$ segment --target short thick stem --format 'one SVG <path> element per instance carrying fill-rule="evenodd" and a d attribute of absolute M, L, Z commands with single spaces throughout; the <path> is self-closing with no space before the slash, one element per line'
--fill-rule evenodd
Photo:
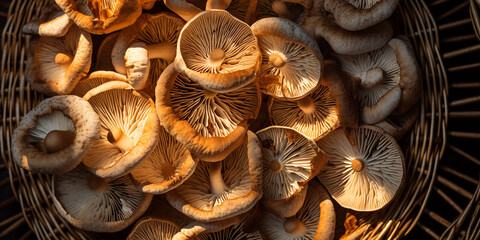
<path fill-rule="evenodd" d="M 123 152 L 127 152 L 133 148 L 134 146 L 134 140 L 129 137 L 126 135 L 124 133 L 120 128 L 116 127 L 115 127 L 111 129 L 107 135 L 107 140 L 112 144 L 118 148 Z"/>
<path fill-rule="evenodd" d="M 208 90 L 209 89 L 204 89 L 204 93 L 205 97 L 210 99 L 215 97 L 217 94 L 216 92 Z"/>
<path fill-rule="evenodd" d="M 361 86 L 364 88 L 370 88 L 384 81 L 384 71 L 380 68 L 372 68 L 367 71 L 365 77 L 361 79 Z"/>
<path fill-rule="evenodd" d="M 92 191 L 93 190 L 95 192 L 100 193 L 104 192 L 107 189 L 108 183 L 107 179 L 101 178 L 93 174 L 90 174 L 87 180 L 88 181 L 88 185 Z"/>
<path fill-rule="evenodd" d="M 209 172 L 210 176 L 210 180 L 212 191 L 211 189 L 212 194 L 216 196 L 216 198 L 220 198 L 223 195 L 227 188 L 222 176 L 221 169 L 222 163 L 223 162 L 220 161 L 216 162 L 210 163 L 210 167 Z"/>
<path fill-rule="evenodd" d="M 269 64 L 274 67 L 277 68 L 281 68 L 285 65 L 286 61 L 286 57 L 281 53 L 273 52 L 275 53 L 271 53 L 269 57 Z"/>
<path fill-rule="evenodd" d="M 293 236 L 298 237 L 302 237 L 306 235 L 307 229 L 305 225 L 305 224 L 295 217 L 290 217 L 292 218 L 287 219 L 285 223 L 284 224 L 284 228 L 286 232 Z"/>
<path fill-rule="evenodd" d="M 176 54 L 176 46 L 173 44 L 169 42 L 161 42 L 159 43 L 147 46 L 147 47 L 149 59 L 153 59 L 157 58 L 162 59 L 168 62 L 168 63 L 172 63 L 174 61 Z"/>
<path fill-rule="evenodd" d="M 311 97 L 309 96 L 307 96 L 301 99 L 296 101 L 299 108 L 306 114 L 310 114 L 314 112 L 315 110 L 315 103 Z"/>
<path fill-rule="evenodd" d="M 68 68 L 73 61 L 74 57 L 71 55 L 67 53 L 57 53 L 55 57 L 55 63 L 59 65 L 64 71 L 67 71 Z"/>
<path fill-rule="evenodd" d="M 227 9 L 231 2 L 231 0 L 207 0 L 206 6 L 206 10 L 215 9 Z"/>
<path fill-rule="evenodd" d="M 75 131 L 70 131 L 54 130 L 49 132 L 46 136 L 44 140 L 44 146 L 47 153 L 53 153 L 58 152 L 66 148 L 71 145 L 74 141 L 75 137 Z"/>
<path fill-rule="evenodd" d="M 271 171 L 275 172 L 276 173 L 280 172 L 283 168 L 283 165 L 279 162 L 281 161 L 276 160 L 272 160 L 269 165 Z"/>
<path fill-rule="evenodd" d="M 172 164 L 168 163 L 163 163 L 161 167 L 162 174 L 166 180 L 174 176 L 175 174 L 175 168 Z"/>
<path fill-rule="evenodd" d="M 361 172 L 365 168 L 365 164 L 363 160 L 357 159 L 353 159 L 351 165 L 352 169 L 356 172 Z"/>

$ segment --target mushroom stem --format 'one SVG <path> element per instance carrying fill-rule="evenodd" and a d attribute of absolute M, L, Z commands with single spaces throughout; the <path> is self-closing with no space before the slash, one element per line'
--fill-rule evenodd
<path fill-rule="evenodd" d="M 215 9 L 227 9 L 231 2 L 231 0 L 207 0 L 206 6 L 206 10 Z"/>
<path fill-rule="evenodd" d="M 161 167 L 161 171 L 165 179 L 169 179 L 175 175 L 175 169 L 173 165 L 169 163 L 163 163 Z"/>
<path fill-rule="evenodd" d="M 353 170 L 357 172 L 361 172 L 364 169 L 365 165 L 364 161 L 355 158 L 354 161 L 353 159 L 351 165 Z"/>
<path fill-rule="evenodd" d="M 169 64 L 173 62 L 175 58 L 176 54 L 176 46 L 173 44 L 169 42 L 161 42 L 159 43 L 147 46 L 147 47 L 149 59 L 153 59 L 157 58 L 162 59 L 168 62 Z"/>
<path fill-rule="evenodd" d="M 274 52 L 275 53 L 271 53 L 269 57 L 269 64 L 276 68 L 281 68 L 285 65 L 286 61 L 286 58 L 282 53 Z"/>
<path fill-rule="evenodd" d="M 212 187 L 211 193 L 217 197 L 215 198 L 219 198 L 223 195 L 227 188 L 222 176 L 221 171 L 222 162 L 220 161 L 216 162 L 210 163 L 209 173 L 210 175 L 211 189 Z"/>
<path fill-rule="evenodd" d="M 290 10 L 284 1 L 277 0 L 272 3 L 272 9 L 279 17 L 286 18 L 291 20 L 295 18 L 294 17 L 291 13 Z"/>
<path fill-rule="evenodd" d="M 47 153 L 53 153 L 58 152 L 66 148 L 72 144 L 74 140 L 75 136 L 75 131 L 70 131 L 54 130 L 49 132 L 46 136 L 44 140 L 44 146 Z"/>
<path fill-rule="evenodd" d="M 67 71 L 68 68 L 73 61 L 74 57 L 71 55 L 67 53 L 57 53 L 55 57 L 55 63 L 59 65 L 64 71 Z"/>
<path fill-rule="evenodd" d="M 307 96 L 301 99 L 296 101 L 299 108 L 306 114 L 310 114 L 314 112 L 315 110 L 315 103 L 311 97 L 309 96 Z"/>
<path fill-rule="evenodd" d="M 295 217 L 291 217 L 285 221 L 284 226 L 285 231 L 291 235 L 297 237 L 303 237 L 307 231 L 305 224 Z"/>
<path fill-rule="evenodd" d="M 269 165 L 270 169 L 271 170 L 276 173 L 280 172 L 283 168 L 283 165 L 279 162 L 281 161 L 276 160 L 272 160 Z"/>
<path fill-rule="evenodd" d="M 108 185 L 107 179 L 103 178 L 101 178 L 93 174 L 89 174 L 89 176 L 87 180 L 88 182 L 88 186 L 91 187 L 89 188 L 95 192 L 100 193 L 101 193 L 105 191 Z"/>
<path fill-rule="evenodd" d="M 208 90 L 209 89 L 204 89 L 203 92 L 204 90 L 204 94 L 206 98 L 210 99 L 214 98 L 217 94 L 216 92 Z"/>
<path fill-rule="evenodd" d="M 134 139 L 132 139 L 126 135 L 124 133 L 120 128 L 116 127 L 115 127 L 111 129 L 107 135 L 107 140 L 112 144 L 118 148 L 123 152 L 126 152 L 130 150 L 135 144 L 133 140 Z"/>
<path fill-rule="evenodd" d="M 376 67 L 378 68 L 373 68 L 368 70 L 366 73 L 364 78 L 361 78 L 361 86 L 364 88 L 370 88 L 377 84 L 381 83 L 384 79 L 384 71 L 380 68 Z"/>
<path fill-rule="evenodd" d="M 225 51 L 223 49 L 219 48 L 217 48 L 212 51 L 210 55 L 210 60 L 213 62 L 219 62 L 224 60 L 225 56 Z"/>

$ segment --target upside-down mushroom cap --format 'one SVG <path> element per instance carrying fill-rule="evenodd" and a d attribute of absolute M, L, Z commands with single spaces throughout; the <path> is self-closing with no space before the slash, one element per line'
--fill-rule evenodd
<path fill-rule="evenodd" d="M 139 220 L 135 225 L 126 239 L 129 240 L 168 240 L 172 239 L 174 235 L 180 231 L 180 227 L 175 223 L 165 219 L 156 218 L 152 217 L 146 217 Z"/>
<path fill-rule="evenodd" d="M 405 169 L 404 156 L 401 149 L 392 137 L 384 133 L 381 129 L 370 126 L 363 126 L 353 129 L 338 129 L 319 141 L 319 147 L 325 151 L 328 161 L 327 165 L 318 177 L 328 190 L 333 198 L 343 207 L 357 211 L 374 211 L 382 208 L 390 202 L 398 191 L 403 181 Z"/>
<path fill-rule="evenodd" d="M 334 206 L 326 189 L 324 189 L 319 183 L 312 181 L 307 184 L 309 184 L 307 195 L 305 201 L 299 211 L 294 216 L 287 218 L 278 216 L 274 213 L 266 212 L 260 222 L 260 231 L 264 240 L 287 240 L 291 239 L 302 240 L 312 239 L 319 240 L 332 240 L 334 236 L 336 218 Z"/>
<path fill-rule="evenodd" d="M 61 37 L 65 35 L 73 23 L 69 17 L 61 11 L 57 11 L 53 13 L 51 12 L 57 10 L 53 7 L 48 6 L 47 9 L 41 9 L 46 13 L 44 17 L 32 22 L 25 24 L 22 29 L 22 32 L 26 34 L 38 35 L 42 37 Z"/>
<path fill-rule="evenodd" d="M 248 127 L 247 120 L 255 118 L 260 107 L 261 94 L 255 81 L 237 90 L 225 93 L 216 93 L 202 88 L 199 84 L 192 81 L 184 75 L 177 72 L 172 64 L 165 69 L 157 83 L 156 92 L 156 105 L 159 118 L 166 130 L 190 151 L 194 155 L 205 161 L 220 161 L 236 148 L 243 141 Z"/>
<path fill-rule="evenodd" d="M 418 105 L 413 107 L 407 112 L 401 115 L 397 116 L 389 116 L 383 120 L 375 124 L 375 126 L 380 128 L 393 137 L 397 140 L 400 140 L 412 127 L 415 123 L 419 114 L 420 110 L 420 105 Z"/>
<path fill-rule="evenodd" d="M 221 220 L 232 217 L 246 212 L 252 208 L 262 196 L 261 147 L 259 140 L 254 133 L 248 131 L 248 136 L 241 146 L 234 151 L 222 161 L 212 163 L 201 161 L 197 164 L 197 168 L 193 175 L 181 185 L 172 191 L 167 192 L 167 199 L 172 206 L 186 215 L 196 220 L 209 222 Z"/>
<path fill-rule="evenodd" d="M 110 81 L 118 81 L 127 82 L 127 77 L 126 79 L 125 75 L 119 74 L 115 72 L 109 71 L 95 71 L 87 76 L 87 77 L 79 81 L 77 85 L 75 87 L 70 94 L 82 97 L 90 90 Z"/>
<path fill-rule="evenodd" d="M 134 23 L 141 14 L 142 10 L 142 6 L 139 0 L 113 0 L 115 1 L 107 0 L 54 0 L 57 4 L 76 25 L 84 30 L 93 34 L 107 34 L 124 28 Z"/>
<path fill-rule="evenodd" d="M 287 127 L 273 126 L 256 132 L 262 144 L 263 162 L 263 193 L 262 204 L 271 211 L 275 212 L 278 215 L 288 217 L 294 215 L 303 204 L 304 194 L 306 194 L 306 189 L 302 190 L 302 187 L 318 173 L 323 167 L 326 161 L 323 154 L 319 150 L 314 142 L 295 130 Z M 292 205 L 286 207 L 280 202 L 286 202 L 294 196 L 300 201 L 289 201 Z M 273 201 L 281 201 L 277 204 Z"/>
<path fill-rule="evenodd" d="M 120 33 L 119 32 L 115 32 L 108 35 L 104 39 L 100 45 L 97 51 L 95 70 L 100 71 L 115 71 L 115 67 L 113 65 L 111 57 L 111 54 L 113 50 L 114 45 L 117 40 Z"/>
<path fill-rule="evenodd" d="M 275 124 L 278 125 L 290 127 L 298 131 L 314 141 L 316 141 L 330 132 L 339 127 L 340 123 L 338 113 L 336 107 L 337 103 L 333 94 L 328 87 L 322 81 L 314 92 L 296 101 L 283 101 L 275 98 L 271 98 L 269 106 L 269 113 Z"/>
<path fill-rule="evenodd" d="M 323 71 L 323 57 L 318 45 L 312 37 L 299 26 L 293 22 L 282 18 L 266 18 L 255 22 L 252 26 L 252 31 L 258 39 L 260 48 L 262 55 L 262 63 L 260 69 L 259 77 L 260 87 L 263 93 L 285 100 L 297 100 L 313 92 L 317 87 Z"/>
<path fill-rule="evenodd" d="M 211 232 L 217 232 L 222 230 L 233 225 L 237 224 L 243 220 L 244 220 L 243 216 L 250 213 L 252 211 L 248 211 L 248 212 L 229 218 L 222 220 L 210 222 L 193 221 L 183 227 L 171 240 L 182 240 L 195 239 L 200 234 Z"/>
<path fill-rule="evenodd" d="M 153 195 L 139 192 L 133 184 L 128 176 L 124 176 L 111 179 L 103 179 L 98 177 L 86 170 L 84 166 L 80 166 L 69 172 L 59 175 L 54 176 L 52 186 L 53 192 L 52 196 L 55 207 L 62 217 L 66 219 L 69 223 L 78 228 L 84 230 L 98 232 L 116 232 L 124 229 L 130 225 L 144 213 L 150 205 Z"/>
<path fill-rule="evenodd" d="M 131 171 L 131 174 L 136 184 L 140 191 L 155 194 L 161 194 L 176 188 L 191 176 L 195 170 L 197 159 L 191 156 L 190 152 L 182 145 L 166 132 L 164 128 L 160 126 L 159 138 L 153 151 L 141 164 Z"/>
<path fill-rule="evenodd" d="M 198 14 L 183 27 L 178 40 L 176 57 L 174 63 L 176 69 L 194 81 L 199 83 L 202 87 L 212 91 L 223 92 L 234 90 L 244 86 L 254 81 L 257 72 L 259 68 L 261 57 L 257 41 L 251 30 L 249 25 L 234 17 L 226 11 L 222 10 L 209 10 Z"/>
<path fill-rule="evenodd" d="M 336 23 L 343 28 L 350 31 L 358 31 L 375 25 L 388 18 L 392 15 L 400 0 L 325 0 L 325 10 L 333 14 Z"/>
<path fill-rule="evenodd" d="M 316 14 L 316 9 L 311 7 L 316 4 L 315 1 L 307 0 L 257 0 L 257 7 L 254 13 L 254 19 L 259 20 L 264 18 L 275 17 L 281 17 L 292 21 L 301 26 L 305 19 L 312 14 Z M 320 7 L 323 9 L 323 6 Z"/>
<path fill-rule="evenodd" d="M 23 168 L 33 172 L 44 173 L 57 174 L 69 171 L 76 167 L 81 161 L 82 156 L 89 150 L 95 140 L 99 138 L 100 121 L 97 115 L 88 102 L 76 96 L 56 96 L 44 100 L 26 115 L 15 130 L 12 137 L 12 155 L 15 163 Z"/>
<path fill-rule="evenodd" d="M 96 140 L 91 148 L 83 158 L 83 164 L 87 166 L 90 171 L 101 177 L 114 177 L 123 175 L 135 168 L 142 160 L 146 158 L 154 148 L 156 144 L 160 127 L 153 100 L 144 94 L 136 91 L 126 82 L 112 81 L 103 84 L 91 90 L 85 94 L 83 98 L 89 102 L 100 117 L 101 124 L 100 135 L 100 139 Z"/>
<path fill-rule="evenodd" d="M 262 240 L 262 238 L 259 232 L 258 231 L 251 233 L 247 232 L 243 230 L 244 224 L 241 222 L 223 230 L 215 232 L 205 232 L 198 235 L 193 239 L 198 240 L 222 240 L 226 239 L 233 240 L 242 240 L 246 239 L 251 240 Z"/>
<path fill-rule="evenodd" d="M 44 37 L 40 38 L 35 48 L 34 56 L 35 70 L 38 79 L 34 78 L 30 79 L 30 83 L 34 89 L 48 95 L 69 94 L 81 78 L 85 77 L 90 69 L 93 45 L 90 34 L 72 25 L 65 36 L 57 38 Z"/>

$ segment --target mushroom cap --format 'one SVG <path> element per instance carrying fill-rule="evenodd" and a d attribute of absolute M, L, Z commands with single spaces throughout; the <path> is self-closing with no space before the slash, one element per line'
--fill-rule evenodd
<path fill-rule="evenodd" d="M 147 47 L 144 43 L 139 42 L 135 42 L 126 49 L 125 56 L 125 65 L 127 78 L 129 84 L 137 90 L 144 89 L 147 85 L 147 81 L 148 73 L 150 69 L 150 64 L 148 52 Z"/>
<path fill-rule="evenodd" d="M 102 70 L 103 71 L 115 71 L 115 67 L 113 65 L 111 57 L 111 54 L 113 50 L 114 45 L 117 40 L 120 33 L 118 32 L 113 32 L 115 33 L 108 34 L 104 39 L 100 45 L 97 51 L 96 61 L 95 68 L 98 71 Z"/>
<path fill-rule="evenodd" d="M 154 148 L 158 137 L 159 127 L 158 116 L 157 118 L 154 101 L 144 94 L 136 91 L 128 83 L 116 81 L 110 81 L 95 88 L 86 93 L 83 98 L 89 102 L 100 117 L 101 124 L 100 135 L 100 139 L 96 140 L 92 147 L 83 158 L 82 162 L 93 172 L 98 176 L 103 177 L 110 177 L 121 176 L 135 168 L 142 160 L 146 158 Z"/>
<path fill-rule="evenodd" d="M 260 223 L 260 231 L 264 240 L 300 239 L 333 240 L 335 229 L 335 213 L 334 206 L 327 191 L 320 184 L 315 181 L 308 182 L 309 187 L 306 198 L 300 210 L 293 216 L 289 218 L 282 217 L 266 211 Z"/>
<path fill-rule="evenodd" d="M 50 173 L 57 174 L 69 171 L 76 167 L 81 161 L 82 156 L 88 151 L 95 140 L 99 138 L 100 123 L 99 118 L 88 102 L 76 96 L 55 96 L 44 100 L 28 113 L 22 120 L 18 126 L 14 131 L 12 138 L 12 155 L 15 163 L 25 169 L 39 173 Z M 44 151 L 42 145 L 48 134 L 54 130 L 67 131 L 71 131 L 75 133 L 72 143 L 59 151 L 51 153 Z"/>
<path fill-rule="evenodd" d="M 275 98 L 271 98 L 269 106 L 269 113 L 274 123 L 278 125 L 290 127 L 305 135 L 305 136 L 316 141 L 330 132 L 338 128 L 340 124 L 335 97 L 328 87 L 324 83 L 320 83 L 316 90 L 312 93 L 297 101 L 283 101 Z"/>
<path fill-rule="evenodd" d="M 305 200 L 308 188 L 308 184 L 304 184 L 297 189 L 295 191 L 291 196 L 285 199 L 276 200 L 272 200 L 264 198 L 261 199 L 262 207 L 264 207 L 266 211 L 274 213 L 276 215 L 283 217 L 290 217 L 295 215 L 299 210 L 302 206 Z"/>
<path fill-rule="evenodd" d="M 255 134 L 249 131 L 248 136 L 241 146 L 236 149 L 221 162 L 210 163 L 202 161 L 198 163 L 197 168 L 193 175 L 181 185 L 172 191 L 167 192 L 167 199 L 172 206 L 186 215 L 199 221 L 204 221 L 208 222 L 220 220 L 235 216 L 248 211 L 253 207 L 262 196 L 261 151 L 260 143 Z"/>
<path fill-rule="evenodd" d="M 165 219 L 156 218 L 152 217 L 145 217 L 137 221 L 137 222 L 126 239 L 129 240 L 136 240 L 140 239 L 145 240 L 172 239 L 174 235 L 180 231 L 180 227 L 175 223 Z"/>
<path fill-rule="evenodd" d="M 225 239 L 234 240 L 242 240 L 246 239 L 251 240 L 262 240 L 262 238 L 259 232 L 258 231 L 251 233 L 249 233 L 243 230 L 243 225 L 245 225 L 241 222 L 217 232 L 205 232 L 200 234 L 195 237 L 195 239 L 200 240 L 221 240 Z"/>
<path fill-rule="evenodd" d="M 260 65 L 261 57 L 257 41 L 250 28 L 249 25 L 234 17 L 226 11 L 222 10 L 208 10 L 198 14 L 183 27 L 178 40 L 176 57 L 174 62 L 176 70 L 181 72 L 194 81 L 199 83 L 202 87 L 212 91 L 223 92 L 234 90 L 253 82 Z"/>
<path fill-rule="evenodd" d="M 257 3 L 257 7 L 254 16 L 256 20 L 272 17 L 280 17 L 288 19 L 294 22 L 299 25 L 303 23 L 308 16 L 317 12 L 314 6 L 316 1 L 306 0 L 259 0 Z M 321 7 L 323 10 L 323 5 Z"/>
<path fill-rule="evenodd" d="M 158 0 L 140 0 L 140 3 L 142 7 L 142 9 L 146 10 L 150 10 L 154 7 L 155 3 Z"/>
<path fill-rule="evenodd" d="M 418 117 L 420 110 L 420 105 L 418 105 L 413 107 L 407 112 L 399 116 L 390 116 L 379 122 L 374 125 L 380 128 L 393 137 L 397 140 L 400 140 L 412 127 L 415 123 Z"/>
<path fill-rule="evenodd" d="M 183 227 L 182 227 L 181 231 L 176 234 L 171 240 L 178 240 L 197 239 L 198 234 L 213 232 L 217 232 L 238 223 L 243 220 L 241 216 L 250 212 L 249 212 L 236 216 L 222 220 L 210 222 L 204 222 L 194 221 L 190 223 Z"/>
<path fill-rule="evenodd" d="M 190 151 L 194 155 L 205 161 L 220 161 L 235 149 L 242 142 L 248 127 L 247 123 L 249 119 L 254 119 L 258 113 L 261 102 L 261 94 L 255 81 L 244 87 L 234 91 L 225 93 L 215 93 L 204 89 L 184 75 L 177 72 L 172 64 L 163 71 L 156 87 L 156 103 L 158 115 L 165 129 Z"/>
<path fill-rule="evenodd" d="M 289 20 L 281 18 L 265 18 L 255 22 L 252 26 L 252 31 L 258 39 L 260 48 L 262 55 L 262 63 L 260 69 L 259 78 L 260 86 L 262 93 L 270 95 L 277 98 L 288 100 L 297 100 L 313 92 L 318 86 L 323 70 L 323 57 L 318 45 L 312 37 L 304 30 L 293 22 Z"/>
<path fill-rule="evenodd" d="M 25 24 L 22 29 L 22 33 L 29 34 L 38 35 L 42 37 L 61 37 L 65 35 L 73 23 L 68 16 L 61 11 L 57 11 L 49 16 L 45 19 L 40 19 L 36 21 Z"/>
<path fill-rule="evenodd" d="M 182 145 L 166 132 L 164 128 L 160 126 L 159 138 L 155 147 L 151 153 L 141 164 L 131 171 L 131 174 L 136 184 L 140 191 L 155 194 L 161 194 L 176 188 L 191 176 L 195 170 L 197 159 L 191 156 L 190 152 Z"/>
<path fill-rule="evenodd" d="M 80 81 L 78 83 L 75 87 L 70 94 L 82 97 L 89 91 L 94 88 L 98 87 L 104 83 L 111 81 L 118 81 L 127 82 L 127 80 L 126 76 L 115 72 L 109 71 L 95 71 Z"/>
<path fill-rule="evenodd" d="M 403 181 L 405 171 L 404 156 L 401 149 L 392 137 L 384 133 L 381 129 L 370 126 L 363 126 L 353 129 L 341 129 L 334 131 L 318 142 L 319 146 L 325 151 L 328 161 L 327 165 L 318 177 L 328 190 L 333 198 L 343 207 L 357 211 L 374 211 L 382 208 L 390 202 L 398 191 Z"/>
<path fill-rule="evenodd" d="M 70 93 L 81 78 L 85 77 L 90 69 L 92 54 L 92 50 L 93 46 L 90 34 L 72 25 L 65 36 L 57 38 L 44 37 L 40 38 L 35 48 L 34 56 L 35 70 L 38 79 L 32 78 L 29 82 L 35 90 L 48 95 L 66 94 Z M 63 55 L 65 59 L 58 58 Z"/>
<path fill-rule="evenodd" d="M 95 34 L 107 34 L 124 28 L 134 23 L 141 14 L 142 10 L 142 7 L 139 0 L 117 0 L 113 1 L 101 0 L 54 0 L 57 4 L 72 20 L 77 26 L 88 32 Z"/>
<path fill-rule="evenodd" d="M 343 28 L 350 31 L 355 31 L 362 30 L 375 25 L 388 18 L 391 16 L 398 5 L 399 0 L 325 0 L 324 6 L 327 11 L 333 14 L 336 23 Z"/>
<path fill-rule="evenodd" d="M 92 174 L 82 165 L 69 172 L 54 176 L 52 186 L 53 191 L 52 198 L 55 207 L 62 217 L 75 227 L 79 228 L 83 230 L 98 232 L 116 232 L 126 228 L 142 215 L 150 205 L 153 195 L 140 193 L 133 184 L 128 176 L 124 176 L 112 179 L 102 179 L 97 177 Z"/>
<path fill-rule="evenodd" d="M 284 200 L 300 193 L 302 185 L 306 184 L 310 180 L 322 169 L 326 160 L 324 155 L 318 148 L 314 142 L 292 128 L 279 126 L 272 126 L 257 132 L 258 137 L 262 143 L 263 161 L 263 199 L 268 200 Z"/>

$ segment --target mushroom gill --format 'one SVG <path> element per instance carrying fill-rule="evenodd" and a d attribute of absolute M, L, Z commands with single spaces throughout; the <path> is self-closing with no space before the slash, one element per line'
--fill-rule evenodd
<path fill-rule="evenodd" d="M 217 232 L 202 233 L 196 236 L 195 239 L 202 240 L 222 240 L 226 239 L 233 240 L 242 240 L 246 239 L 253 240 L 261 240 L 262 238 L 258 231 L 252 232 L 254 233 L 245 232 L 243 229 L 243 223 L 239 223 Z"/>
<path fill-rule="evenodd" d="M 129 240 L 161 240 L 165 239 L 166 240 L 172 239 L 175 234 L 180 231 L 180 227 L 174 223 L 170 221 L 158 218 L 150 217 L 145 217 L 147 218 L 140 219 L 135 225 L 130 233 L 126 239 Z"/>
<path fill-rule="evenodd" d="M 86 78 L 85 78 L 78 82 L 78 83 L 72 91 L 71 94 L 76 96 L 83 97 L 88 91 L 105 83 L 111 81 L 120 81 L 127 82 L 125 75 L 119 74 L 115 72 L 111 71 L 97 71 L 92 73 Z"/>
<path fill-rule="evenodd" d="M 345 0 L 348 2 L 358 9 L 368 9 L 372 8 L 376 4 L 382 0 Z"/>
<path fill-rule="evenodd" d="M 29 144 L 35 145 L 42 151 L 49 153 L 57 152 L 64 149 L 71 144 L 72 144 L 75 136 L 75 127 L 73 121 L 68 117 L 63 114 L 63 112 L 57 110 L 49 114 L 44 115 L 38 118 L 34 128 L 28 129 L 29 140 Z"/>

